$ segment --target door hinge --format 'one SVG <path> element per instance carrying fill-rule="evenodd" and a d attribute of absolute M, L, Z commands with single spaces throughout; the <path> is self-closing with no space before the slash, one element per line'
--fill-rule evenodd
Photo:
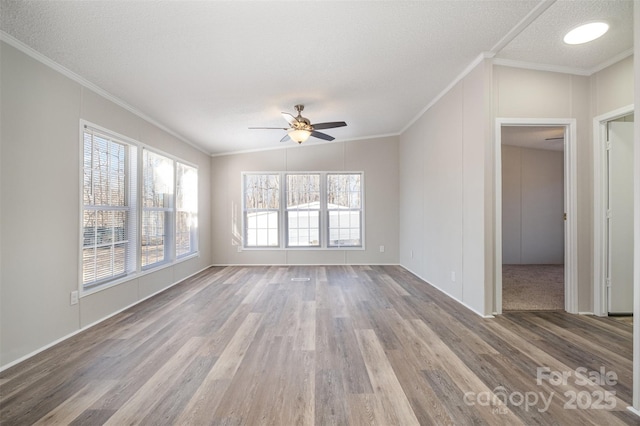
<path fill-rule="evenodd" d="M 612 217 L 612 213 L 611 209 L 607 209 L 606 214 L 606 218 L 608 218 L 608 219 Z"/>
<path fill-rule="evenodd" d="M 607 278 L 605 282 L 607 288 L 608 286 L 608 288 L 611 287 L 611 279 L 609 278 Z"/>
<path fill-rule="evenodd" d="M 606 141 L 605 146 L 605 148 L 608 152 L 611 148 L 611 143 L 610 141 Z"/>
<path fill-rule="evenodd" d="M 567 212 L 563 213 L 563 220 L 566 221 L 567 219 L 567 213 L 565 213 Z"/>

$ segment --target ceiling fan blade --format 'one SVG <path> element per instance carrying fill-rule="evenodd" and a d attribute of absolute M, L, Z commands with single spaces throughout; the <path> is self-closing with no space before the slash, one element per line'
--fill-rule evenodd
<path fill-rule="evenodd" d="M 313 124 L 312 125 L 314 129 L 325 129 L 341 127 L 347 126 L 347 124 L 343 121 L 339 122 L 329 122 Z"/>
<path fill-rule="evenodd" d="M 275 127 L 250 127 L 247 129 L 272 129 L 283 130 L 287 130 L 287 128 Z"/>
<path fill-rule="evenodd" d="M 290 125 L 294 125 L 292 124 L 297 123 L 297 119 L 292 115 L 288 113 L 284 112 L 282 112 L 282 116 Z"/>
<path fill-rule="evenodd" d="M 286 142 L 291 141 L 293 140 L 289 137 L 288 133 L 279 141 L 282 142 Z"/>
<path fill-rule="evenodd" d="M 335 138 L 331 136 L 324 133 L 319 132 L 315 131 L 311 131 L 311 136 L 321 139 L 325 140 L 330 141 L 334 140 Z"/>

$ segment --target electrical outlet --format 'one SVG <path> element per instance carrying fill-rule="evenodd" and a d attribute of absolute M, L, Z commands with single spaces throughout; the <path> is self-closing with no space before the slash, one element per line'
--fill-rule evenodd
<path fill-rule="evenodd" d="M 70 295 L 70 303 L 71 305 L 75 305 L 78 304 L 78 291 L 72 291 Z"/>
<path fill-rule="evenodd" d="M 455 271 L 452 271 L 451 274 L 451 281 L 455 282 L 456 278 L 456 276 Z"/>
<path fill-rule="evenodd" d="M 385 246 L 384 245 L 380 245 L 380 248 L 379 249 L 381 253 L 384 253 L 385 249 Z"/>
<path fill-rule="evenodd" d="M 240 253 L 242 252 L 242 247 L 243 246 L 239 245 L 237 247 L 237 252 Z"/>
<path fill-rule="evenodd" d="M 413 250 L 410 250 L 410 258 L 414 259 L 412 258 L 414 258 L 414 254 Z"/>

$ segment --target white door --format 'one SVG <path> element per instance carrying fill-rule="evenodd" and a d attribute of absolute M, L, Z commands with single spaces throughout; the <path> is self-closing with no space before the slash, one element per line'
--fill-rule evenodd
<path fill-rule="evenodd" d="M 633 312 L 633 184 L 633 122 L 620 122 L 614 121 L 608 123 L 609 144 L 608 155 L 608 190 L 609 196 L 608 211 L 608 270 L 608 311 L 613 314 Z"/>

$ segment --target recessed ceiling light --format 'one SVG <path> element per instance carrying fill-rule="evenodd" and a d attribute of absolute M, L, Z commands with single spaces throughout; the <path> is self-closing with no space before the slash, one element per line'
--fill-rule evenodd
<path fill-rule="evenodd" d="M 566 34 L 564 38 L 564 42 L 571 45 L 587 43 L 600 37 L 608 31 L 609 25 L 603 22 L 592 22 L 580 26 L 573 29 Z"/>

